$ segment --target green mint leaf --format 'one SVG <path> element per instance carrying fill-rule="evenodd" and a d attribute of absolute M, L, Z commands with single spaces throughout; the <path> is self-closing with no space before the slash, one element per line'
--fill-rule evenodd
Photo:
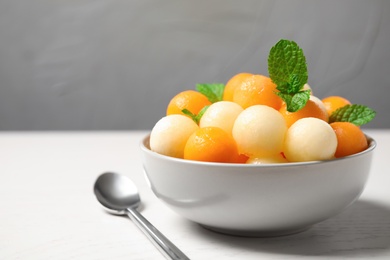
<path fill-rule="evenodd" d="M 280 86 L 284 86 L 288 84 L 295 89 L 288 92 L 292 93 L 298 89 L 298 92 L 308 80 L 308 74 L 306 62 L 306 59 L 301 48 L 293 41 L 282 39 L 271 48 L 268 59 L 268 69 L 269 75 L 272 80 L 276 85 Z"/>
<path fill-rule="evenodd" d="M 297 93 L 291 94 L 279 92 L 275 93 L 280 96 L 284 101 L 286 104 L 288 113 L 289 112 L 296 112 L 303 108 L 306 104 L 307 102 L 310 98 L 310 90 L 303 90 L 305 91 L 300 91 Z"/>
<path fill-rule="evenodd" d="M 375 111 L 368 107 L 363 105 L 353 104 L 351 105 L 346 105 L 338 109 L 331 114 L 329 118 L 329 123 L 336 122 L 349 122 L 359 126 L 363 125 L 369 122 L 375 117 L 376 113 Z"/>
<path fill-rule="evenodd" d="M 208 108 L 210 106 L 206 106 L 202 108 L 197 115 L 193 113 L 187 109 L 185 109 L 181 110 L 183 114 L 187 115 L 188 116 L 197 124 L 199 124 L 201 118 Z"/>
<path fill-rule="evenodd" d="M 204 95 L 208 98 L 210 102 L 214 103 L 222 100 L 225 85 L 221 83 L 214 83 L 210 84 L 197 84 L 196 87 L 197 91 L 198 91 Z"/>
<path fill-rule="evenodd" d="M 196 115 L 196 119 L 195 123 L 196 121 L 199 125 L 200 119 L 201 119 L 203 115 L 209 107 L 209 105 L 208 105 L 204 107 L 199 111 L 198 115 Z"/>
<path fill-rule="evenodd" d="M 280 91 L 281 93 L 290 94 L 289 88 L 290 90 L 290 84 L 288 83 L 286 83 L 282 85 L 277 85 L 276 89 Z"/>
<path fill-rule="evenodd" d="M 300 76 L 296 74 L 292 74 L 290 77 L 290 89 L 288 91 L 291 93 L 298 93 L 303 87 L 305 83 L 302 86 Z"/>
<path fill-rule="evenodd" d="M 310 91 L 302 91 L 303 86 L 307 83 L 308 78 L 308 74 L 306 62 L 306 59 L 301 48 L 293 41 L 286 40 L 282 39 L 271 48 L 268 59 L 268 70 L 271 80 L 277 85 L 276 89 L 280 91 L 275 94 L 280 96 L 285 102 L 287 106 L 287 111 L 291 112 L 295 112 L 303 108 L 306 104 L 310 97 Z"/>
<path fill-rule="evenodd" d="M 192 119 L 197 123 L 198 123 L 196 117 L 196 115 L 192 113 L 192 112 L 187 109 L 182 109 L 182 111 L 181 109 L 182 113 L 188 116 Z"/>
<path fill-rule="evenodd" d="M 276 94 L 280 97 L 281 97 L 284 102 L 285 102 L 287 106 L 287 110 L 289 107 L 289 103 L 290 105 L 292 100 L 293 94 L 290 94 L 282 92 L 275 92 L 275 94 Z"/>
<path fill-rule="evenodd" d="M 294 74 L 293 73 L 290 77 L 290 80 L 287 84 L 287 82 L 282 85 L 277 85 L 276 89 L 283 93 L 288 94 L 294 94 L 299 92 L 303 87 L 303 85 L 301 85 L 298 75 Z"/>
<path fill-rule="evenodd" d="M 305 90 L 303 91 L 299 91 L 299 92 L 294 94 L 292 98 L 291 102 L 287 107 L 287 111 L 291 112 L 295 112 L 298 111 L 304 107 L 309 99 L 310 99 L 310 95 L 311 91 L 309 90 Z"/>

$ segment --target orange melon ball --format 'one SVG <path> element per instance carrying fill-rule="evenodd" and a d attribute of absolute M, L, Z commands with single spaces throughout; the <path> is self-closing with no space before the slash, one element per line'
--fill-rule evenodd
<path fill-rule="evenodd" d="M 330 124 L 335 132 L 337 137 L 338 143 L 335 155 L 336 158 L 347 156 L 361 152 L 368 148 L 368 142 L 366 137 L 362 130 L 357 126 L 351 123 L 347 122 L 334 122 Z"/>
<path fill-rule="evenodd" d="M 187 90 L 182 92 L 181 92 L 172 98 L 167 107 L 166 114 L 167 115 L 177 114 L 186 115 L 181 111 L 185 109 L 189 110 L 192 114 L 198 114 L 200 110 L 204 108 L 206 106 L 211 104 L 207 97 L 199 92 L 192 90 Z"/>
<path fill-rule="evenodd" d="M 244 78 L 239 86 L 235 88 L 233 95 L 233 101 L 239 104 L 244 109 L 254 105 L 266 105 L 271 107 L 277 110 L 279 110 L 282 104 L 282 100 L 276 93 L 276 86 L 269 77 L 261 75 L 252 75 Z"/>
<path fill-rule="evenodd" d="M 323 99 L 322 100 L 323 104 L 324 104 L 329 115 L 329 116 L 335 111 L 339 108 L 340 108 L 346 105 L 350 105 L 351 103 L 350 101 L 340 96 L 330 96 Z"/>
<path fill-rule="evenodd" d="M 305 106 L 301 109 L 295 112 L 291 112 L 287 111 L 287 107 L 285 103 L 283 103 L 283 104 L 279 111 L 285 119 L 288 127 L 289 127 L 293 124 L 300 119 L 308 117 L 312 117 L 320 119 L 328 123 L 329 117 L 325 107 L 322 103 L 321 100 L 314 96 L 310 96 L 310 98 L 307 102 Z"/>
<path fill-rule="evenodd" d="M 254 74 L 248 73 L 240 73 L 235 75 L 231 78 L 229 80 L 226 84 L 224 89 L 223 98 L 224 101 L 233 101 L 233 97 L 235 89 L 239 87 L 244 80 L 246 78 L 253 75 Z"/>
<path fill-rule="evenodd" d="M 205 128 L 200 128 L 191 135 L 188 139 L 185 146 L 184 151 L 184 159 L 200 161 L 211 162 L 231 163 L 236 162 L 239 157 L 236 144 L 232 136 L 220 128 L 216 127 L 203 127 Z"/>

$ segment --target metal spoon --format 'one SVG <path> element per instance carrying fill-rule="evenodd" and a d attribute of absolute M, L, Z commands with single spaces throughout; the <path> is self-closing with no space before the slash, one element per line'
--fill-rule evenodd
<path fill-rule="evenodd" d="M 96 181 L 94 187 L 94 192 L 99 202 L 111 212 L 122 215 L 128 215 L 144 233 L 163 254 L 167 259 L 190 259 L 182 252 L 160 232 L 146 219 L 136 210 L 140 203 L 140 198 L 137 187 L 134 184 L 129 178 L 115 173 L 107 172 L 99 176 Z"/>

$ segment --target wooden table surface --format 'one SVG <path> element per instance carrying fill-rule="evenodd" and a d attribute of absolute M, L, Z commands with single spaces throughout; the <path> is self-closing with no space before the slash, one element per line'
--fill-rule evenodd
<path fill-rule="evenodd" d="M 192 259 L 349 259 L 390 259 L 390 172 L 386 164 L 389 159 L 390 130 L 366 130 L 379 143 L 375 151 L 370 178 L 362 195 L 358 201 L 342 213 L 299 234 L 272 238 L 250 238 L 229 236 L 211 232 L 179 216 L 157 199 L 147 186 L 143 173 L 139 144 L 146 132 L 0 132 L 0 259 L 165 259 L 128 217 L 113 216 L 107 213 L 100 207 L 93 193 L 93 184 L 98 175 L 106 171 L 114 171 L 131 177 L 139 188 L 143 203 L 142 214 Z"/>

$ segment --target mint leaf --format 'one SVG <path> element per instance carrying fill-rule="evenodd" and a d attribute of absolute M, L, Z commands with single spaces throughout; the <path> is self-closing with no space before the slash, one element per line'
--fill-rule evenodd
<path fill-rule="evenodd" d="M 299 82 L 299 91 L 308 80 L 308 74 L 306 62 L 306 59 L 301 48 L 293 41 L 282 39 L 271 48 L 268 59 L 268 69 L 269 75 L 273 82 L 277 85 L 286 85 L 286 83 L 291 83 L 291 78 L 293 74 L 297 78 L 293 81 Z"/>
<path fill-rule="evenodd" d="M 271 48 L 268 59 L 268 69 L 269 75 L 272 80 L 277 86 L 276 89 L 280 91 L 275 93 L 283 99 L 287 106 L 287 111 L 291 112 L 295 112 L 303 108 L 306 104 L 310 96 L 310 92 L 304 91 L 300 91 L 307 82 L 308 78 L 308 74 L 306 62 L 306 59 L 301 48 L 293 41 L 282 39 Z"/>
<path fill-rule="evenodd" d="M 289 83 L 286 83 L 282 85 L 277 85 L 276 89 L 280 91 L 280 93 L 289 94 L 290 94 L 290 88 L 291 88 Z"/>
<path fill-rule="evenodd" d="M 290 81 L 283 84 L 284 85 L 279 85 L 275 88 L 278 90 L 283 93 L 288 94 L 293 94 L 297 93 L 301 90 L 303 86 L 300 84 L 300 80 L 298 76 L 299 75 L 293 74 L 290 77 Z"/>
<path fill-rule="evenodd" d="M 208 98 L 210 102 L 214 103 L 218 101 L 221 101 L 223 97 L 223 93 L 224 91 L 225 85 L 221 83 L 214 83 L 210 84 L 197 84 L 196 87 L 197 91 L 198 91 L 204 95 Z"/>
<path fill-rule="evenodd" d="M 298 93 L 303 87 L 306 82 L 302 85 L 301 82 L 301 78 L 296 74 L 292 74 L 290 77 L 290 87 L 288 91 L 291 93 Z"/>
<path fill-rule="evenodd" d="M 294 94 L 291 101 L 289 105 L 290 106 L 290 110 L 287 106 L 287 110 L 290 111 L 297 111 L 301 109 L 305 106 L 307 102 L 310 98 L 310 90 L 305 90 L 303 91 L 299 91 L 299 92 Z"/>
<path fill-rule="evenodd" d="M 208 108 L 210 106 L 206 106 L 204 107 L 200 110 L 198 114 L 195 114 L 190 111 L 188 109 L 184 109 L 183 108 L 182 113 L 188 116 L 197 124 L 199 124 L 199 122 L 201 118 Z"/>
<path fill-rule="evenodd" d="M 287 110 L 289 111 L 289 108 L 292 109 L 288 106 L 290 105 L 292 100 L 293 94 L 285 93 L 281 91 L 282 92 L 275 92 L 275 94 L 276 94 L 284 100 L 287 106 Z"/>
<path fill-rule="evenodd" d="M 190 117 L 191 118 L 197 123 L 196 119 L 196 115 L 192 113 L 192 112 L 187 109 L 182 109 L 182 111 L 181 109 L 182 113 Z"/>
<path fill-rule="evenodd" d="M 336 122 L 349 122 L 359 126 L 363 125 L 369 122 L 375 117 L 376 113 L 375 111 L 368 107 L 363 105 L 353 104 L 351 105 L 346 105 L 338 109 L 331 114 L 329 118 L 329 123 Z"/>
<path fill-rule="evenodd" d="M 196 116 L 196 120 L 195 123 L 196 121 L 199 125 L 199 122 L 201 118 L 206 111 L 209 107 L 209 105 L 208 105 L 204 107 L 203 107 Z"/>
<path fill-rule="evenodd" d="M 275 93 L 278 95 L 286 102 L 287 107 L 287 111 L 291 112 L 295 112 L 301 109 L 305 106 L 307 102 L 310 98 L 310 90 L 305 90 L 301 91 L 298 91 L 300 92 L 294 94 L 290 94 L 279 92 Z"/>

